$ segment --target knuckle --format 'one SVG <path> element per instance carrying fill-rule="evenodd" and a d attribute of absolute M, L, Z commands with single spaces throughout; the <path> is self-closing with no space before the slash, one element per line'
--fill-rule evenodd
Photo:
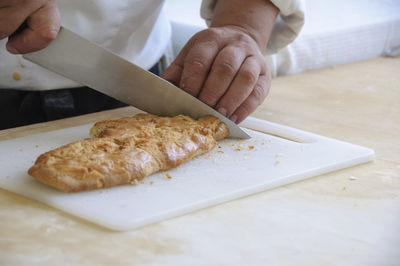
<path fill-rule="evenodd" d="M 205 58 L 204 57 L 198 56 L 199 57 L 195 57 L 187 59 L 184 65 L 190 70 L 193 72 L 204 72 L 208 70 L 208 66 Z"/>
<path fill-rule="evenodd" d="M 266 98 L 267 94 L 267 89 L 262 86 L 259 84 L 257 84 L 254 88 L 252 93 L 254 97 L 255 98 L 261 102 Z"/>
<path fill-rule="evenodd" d="M 201 32 L 204 36 L 205 38 L 210 40 L 214 40 L 218 38 L 220 34 L 218 30 L 215 28 L 209 28 L 205 30 L 204 30 Z"/>
<path fill-rule="evenodd" d="M 258 77 L 259 76 L 255 74 L 254 71 L 253 71 L 249 69 L 243 69 L 241 75 L 244 80 L 244 82 L 249 83 L 247 84 L 251 84 L 255 83 Z"/>
<path fill-rule="evenodd" d="M 250 38 L 247 34 L 241 33 L 239 34 L 237 34 L 236 37 L 236 41 L 241 44 L 244 45 L 249 45 L 247 44 L 251 41 L 249 40 Z"/>
<path fill-rule="evenodd" d="M 231 62 L 225 61 L 220 63 L 216 66 L 216 71 L 218 75 L 229 76 L 233 76 L 236 72 L 237 70 Z"/>
<path fill-rule="evenodd" d="M 209 28 L 204 30 L 203 30 L 194 35 L 194 36 L 190 39 L 194 41 L 194 43 L 208 43 L 209 46 L 218 45 L 218 41 L 221 37 L 219 32 L 218 29 L 213 28 Z"/>
<path fill-rule="evenodd" d="M 235 35 L 235 44 L 236 42 L 237 46 L 242 47 L 246 49 L 251 49 L 251 48 L 254 44 L 254 42 L 252 38 L 247 34 L 243 32 L 239 32 L 239 33 Z"/>
<path fill-rule="evenodd" d="M 201 95 L 200 100 L 207 104 L 208 105 L 212 107 L 215 106 L 218 100 L 219 95 L 215 92 L 208 92 L 207 94 L 203 95 Z"/>

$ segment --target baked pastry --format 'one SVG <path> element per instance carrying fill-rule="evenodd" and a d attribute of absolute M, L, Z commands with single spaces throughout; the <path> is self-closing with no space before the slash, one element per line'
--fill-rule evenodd
<path fill-rule="evenodd" d="M 189 117 L 181 115 L 174 117 L 160 117 L 148 114 L 139 114 L 131 118 L 126 118 L 98 122 L 90 130 L 91 138 L 73 142 L 40 155 L 33 166 L 28 171 L 29 175 L 41 182 L 66 192 L 75 192 L 109 187 L 126 184 L 135 184 L 145 177 L 156 172 L 173 168 L 194 157 L 210 150 L 215 147 L 216 141 L 227 137 L 229 133 L 227 126 L 214 117 L 208 116 L 195 120 Z"/>

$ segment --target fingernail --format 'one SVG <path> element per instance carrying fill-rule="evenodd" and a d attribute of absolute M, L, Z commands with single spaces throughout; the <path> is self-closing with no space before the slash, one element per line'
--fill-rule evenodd
<path fill-rule="evenodd" d="M 236 115 L 232 115 L 230 118 L 231 121 L 235 123 L 236 123 L 237 119 L 237 116 Z"/>
<path fill-rule="evenodd" d="M 218 112 L 224 116 L 228 115 L 227 114 L 227 110 L 224 108 L 222 107 L 218 109 Z"/>
<path fill-rule="evenodd" d="M 15 48 L 12 46 L 8 46 L 6 47 L 8 51 L 12 54 L 19 54 L 19 51 Z"/>

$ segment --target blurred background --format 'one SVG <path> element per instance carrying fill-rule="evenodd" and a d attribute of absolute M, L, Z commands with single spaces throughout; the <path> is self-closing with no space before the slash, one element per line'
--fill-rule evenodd
<path fill-rule="evenodd" d="M 306 22 L 300 34 L 294 42 L 278 53 L 267 57 L 268 62 L 273 76 L 278 76 L 297 73 L 317 69 L 383 56 L 400 56 L 400 0 L 337 0 L 333 1 L 327 0 L 305 0 L 306 8 Z M 206 23 L 200 16 L 200 10 L 201 0 L 182 1 L 178 0 L 167 0 L 165 6 L 167 14 L 171 21 L 173 34 L 173 48 L 176 55 L 189 38 L 198 31 L 206 27 Z"/>

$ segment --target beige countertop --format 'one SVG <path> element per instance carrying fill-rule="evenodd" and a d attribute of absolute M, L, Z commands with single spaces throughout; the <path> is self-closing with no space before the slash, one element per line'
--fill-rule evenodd
<path fill-rule="evenodd" d="M 253 116 L 330 137 L 372 148 L 376 151 L 376 158 L 374 162 L 334 172 L 230 202 L 128 232 L 114 232 L 79 219 L 37 202 L 0 189 L 0 265 L 245 265 L 400 265 L 400 58 L 377 58 L 372 60 L 274 79 L 269 97 Z M 133 110 L 129 107 L 69 119 L 0 131 L 0 140 L 8 139 L 66 127 L 89 123 L 102 119 L 116 118 L 130 114 Z"/>

